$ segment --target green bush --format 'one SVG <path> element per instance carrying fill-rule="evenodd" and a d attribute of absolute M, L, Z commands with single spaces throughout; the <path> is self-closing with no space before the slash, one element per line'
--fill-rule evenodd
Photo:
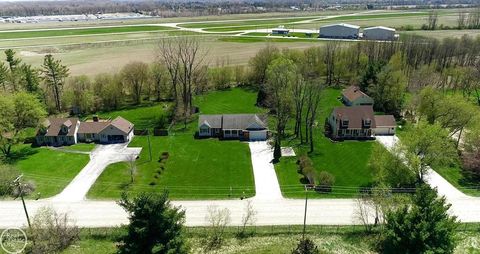
<path fill-rule="evenodd" d="M 13 186 L 12 184 L 14 180 L 18 177 L 20 173 L 14 168 L 12 166 L 6 165 L 0 165 L 0 197 L 5 196 L 12 195 L 13 193 Z"/>
<path fill-rule="evenodd" d="M 332 187 L 333 186 L 335 182 L 335 178 L 333 175 L 326 171 L 322 171 L 318 174 L 317 179 L 317 184 L 318 186 L 316 188 L 317 191 L 330 192 Z"/>

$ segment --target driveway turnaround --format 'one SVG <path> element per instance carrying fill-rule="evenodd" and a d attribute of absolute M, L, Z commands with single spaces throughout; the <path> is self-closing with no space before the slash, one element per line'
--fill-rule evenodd
<path fill-rule="evenodd" d="M 281 197 L 280 191 L 273 166 L 270 162 L 273 157 L 272 151 L 265 142 L 250 143 L 257 195 L 251 199 L 243 200 L 210 200 L 188 201 L 173 201 L 172 205 L 179 206 L 186 211 L 186 226 L 203 226 L 207 225 L 206 219 L 208 207 L 213 206 L 220 208 L 228 208 L 231 213 L 231 226 L 241 225 L 241 221 L 244 214 L 247 200 L 251 200 L 254 208 L 257 212 L 256 225 L 298 225 L 303 223 L 305 201 L 301 199 L 286 199 Z M 26 205 L 31 217 L 40 207 L 50 206 L 59 212 L 67 212 L 79 227 L 109 227 L 127 223 L 127 213 L 113 201 L 95 201 L 83 200 L 85 195 L 74 195 L 73 191 L 69 191 L 71 199 L 63 198 L 26 201 Z M 345 225 L 360 224 L 356 217 L 357 205 L 355 199 L 308 199 L 307 224 L 314 225 Z M 429 183 L 438 187 L 441 194 L 448 193 L 447 199 L 452 206 L 449 212 L 463 222 L 480 222 L 480 198 L 470 197 L 456 192 L 450 189 L 456 189 L 438 175 L 430 174 Z M 21 201 L 0 201 L 0 228 L 26 226 L 26 220 Z M 378 141 L 383 144 L 395 144 L 396 137 L 379 137 Z M 92 178 L 85 177 L 87 184 L 92 182 Z M 85 194 L 89 188 L 80 188 Z M 113 155 L 107 152 L 101 154 L 104 156 Z M 122 148 L 112 150 L 123 152 Z M 72 201 L 75 196 L 76 201 Z"/>
<path fill-rule="evenodd" d="M 89 162 L 61 193 L 51 198 L 55 202 L 75 202 L 84 200 L 87 193 L 96 180 L 107 166 L 112 163 L 134 159 L 140 154 L 141 148 L 128 148 L 126 144 L 111 144 L 109 145 L 98 145 L 90 154 L 90 160 Z"/>

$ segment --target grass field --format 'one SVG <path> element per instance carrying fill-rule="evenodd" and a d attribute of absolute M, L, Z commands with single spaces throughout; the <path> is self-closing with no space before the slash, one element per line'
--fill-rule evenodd
<path fill-rule="evenodd" d="M 79 143 L 73 145 L 62 147 L 63 150 L 70 151 L 91 152 L 89 151 L 91 151 L 95 148 L 96 144 L 92 143 Z"/>
<path fill-rule="evenodd" d="M 353 141 L 333 142 L 323 135 L 323 124 L 325 119 L 331 112 L 334 107 L 343 105 L 336 97 L 340 96 L 341 90 L 329 88 L 324 91 L 319 113 L 317 119 L 318 125 L 315 131 L 314 142 L 315 146 L 314 153 L 308 155 L 313 161 L 316 172 L 327 171 L 335 176 L 335 186 L 330 194 L 311 194 L 310 197 L 318 198 L 323 197 L 330 198 L 334 197 L 343 198 L 355 197 L 360 187 L 366 187 L 372 184 L 372 172 L 368 165 L 369 160 L 374 146 L 380 145 L 373 141 Z M 285 197 L 299 198 L 305 196 L 302 181 L 303 176 L 297 173 L 298 167 L 296 163 L 297 158 L 292 157 L 282 158 L 276 166 L 276 171 L 282 191 Z M 298 140 L 292 139 L 284 142 L 282 146 L 293 146 L 297 154 L 307 154 L 308 148 L 299 144 Z"/>
<path fill-rule="evenodd" d="M 290 253 L 295 246 L 296 242 L 301 238 L 302 226 L 269 226 L 263 227 L 247 228 L 255 233 L 250 237 L 243 239 L 235 238 L 238 227 L 227 227 L 225 231 L 225 241 L 222 247 L 212 253 L 238 254 L 242 253 L 261 254 L 265 254 Z M 378 234 L 365 234 L 362 226 L 307 226 L 306 231 L 306 236 L 314 241 L 322 253 L 349 253 L 353 254 L 378 253 L 375 246 L 379 236 Z M 123 233 L 123 229 L 114 228 L 108 229 L 82 229 L 80 235 L 81 240 L 76 243 L 62 253 L 65 254 L 92 253 L 105 254 L 116 253 L 116 243 Z M 477 244 L 480 240 L 480 236 L 477 224 L 461 224 L 456 234 L 458 243 L 453 254 L 478 253 L 478 248 Z M 205 253 L 204 246 L 204 241 L 208 228 L 202 228 L 187 228 L 186 233 L 187 241 L 191 248 L 190 253 Z M 465 230 L 461 230 L 466 226 L 472 229 Z"/>
<path fill-rule="evenodd" d="M 184 131 L 182 126 L 178 126 L 173 133 L 166 137 L 150 137 L 152 150 L 152 160 L 149 159 L 148 138 L 144 136 L 136 136 L 130 144 L 131 147 L 143 147 L 137 167 L 134 184 L 130 184 L 130 175 L 126 163 L 113 164 L 106 169 L 89 192 L 88 197 L 98 199 L 114 199 L 119 198 L 122 191 L 127 191 L 135 193 L 146 191 L 161 191 L 168 188 L 173 199 L 214 199 L 237 198 L 243 195 L 251 196 L 255 194 L 250 152 L 247 143 L 236 141 L 220 141 L 216 139 L 194 139 L 194 134 L 196 130 L 197 123 L 194 119 Z M 256 93 L 237 88 L 229 91 L 213 92 L 203 96 L 196 97 L 194 103 L 199 107 L 201 112 L 206 114 L 233 113 L 242 113 L 261 112 L 259 108 L 255 107 Z M 162 163 L 157 162 L 162 152 L 169 152 L 169 158 Z M 164 169 L 160 170 L 163 164 Z M 130 120 L 128 116 L 123 116 Z"/>
<path fill-rule="evenodd" d="M 102 118 L 108 118 L 113 119 L 120 116 L 128 120 L 134 124 L 136 129 L 144 129 L 148 128 L 151 129 L 157 127 L 159 118 L 166 113 L 169 107 L 169 103 L 160 103 L 155 105 L 149 106 L 141 106 L 135 107 L 109 112 L 99 112 L 98 115 Z"/>
<path fill-rule="evenodd" d="M 77 154 L 48 149 L 44 147 L 38 148 L 32 148 L 28 145 L 21 145 L 14 148 L 17 156 L 16 160 L 13 162 L 15 167 L 24 174 L 26 180 L 30 180 L 33 181 L 36 187 L 34 192 L 30 196 L 30 198 L 45 198 L 50 197 L 61 192 L 66 185 L 72 180 L 89 161 L 89 156 L 84 154 Z M 80 149 L 88 147 L 83 145 Z"/>
<path fill-rule="evenodd" d="M 65 29 L 51 30 L 23 31 L 0 32 L 0 40 L 5 39 L 29 38 L 46 37 L 69 36 L 89 35 L 100 34 L 122 33 L 137 32 L 153 31 L 170 30 L 175 30 L 171 28 L 159 26 L 121 26 L 117 27 L 110 27 L 88 28 Z"/>

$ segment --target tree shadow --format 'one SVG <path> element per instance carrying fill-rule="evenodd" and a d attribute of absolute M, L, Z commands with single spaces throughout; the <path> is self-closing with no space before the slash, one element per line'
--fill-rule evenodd
<path fill-rule="evenodd" d="M 12 150 L 10 154 L 8 156 L 4 156 L 0 159 L 5 163 L 10 164 L 13 164 L 21 160 L 23 160 L 34 154 L 38 153 L 39 152 L 35 149 L 31 147 L 23 147 L 20 149 L 16 150 Z"/>

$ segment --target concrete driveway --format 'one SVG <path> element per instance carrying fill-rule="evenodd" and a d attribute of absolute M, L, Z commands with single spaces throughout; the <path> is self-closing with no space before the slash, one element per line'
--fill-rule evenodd
<path fill-rule="evenodd" d="M 259 200 L 278 200 L 283 199 L 274 166 L 272 162 L 273 158 L 273 150 L 265 140 L 260 142 L 249 142 L 253 170 L 255 183 L 255 188 L 256 194 L 254 199 Z"/>
<path fill-rule="evenodd" d="M 126 146 L 129 144 L 110 144 L 108 145 L 97 145 L 95 149 L 90 154 L 90 161 L 61 193 L 50 199 L 56 202 L 73 202 L 85 200 L 85 197 L 87 193 L 96 180 L 107 166 L 113 163 L 123 161 L 127 161 L 138 156 L 140 153 L 142 148 L 130 148 Z"/>
<path fill-rule="evenodd" d="M 438 194 L 441 196 L 445 196 L 447 200 L 451 203 L 458 199 L 468 199 L 473 198 L 463 193 L 445 179 L 439 174 L 435 171 L 432 168 L 428 167 L 427 172 L 425 176 L 425 181 L 433 188 L 437 188 Z M 389 150 L 392 150 L 395 146 L 399 145 L 399 140 L 397 136 L 377 136 L 376 139 L 379 143 Z"/>

